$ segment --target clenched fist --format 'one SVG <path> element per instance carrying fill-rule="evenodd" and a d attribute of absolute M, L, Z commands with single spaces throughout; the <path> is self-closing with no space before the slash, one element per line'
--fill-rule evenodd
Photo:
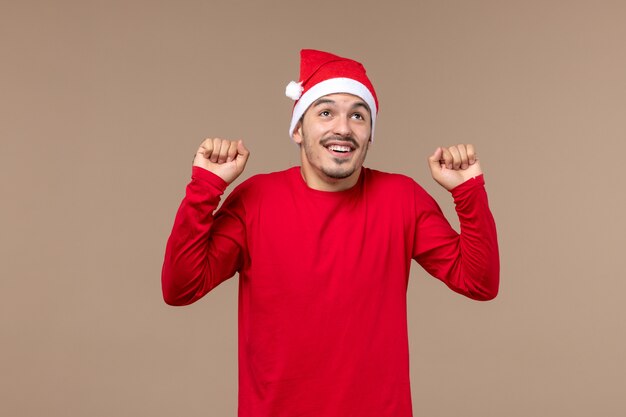
<path fill-rule="evenodd" d="M 229 184 L 235 180 L 243 171 L 249 156 L 249 151 L 244 145 L 242 140 L 235 141 L 218 138 L 209 138 L 204 140 L 198 149 L 194 158 L 193 165 L 203 168 L 217 175 Z"/>
<path fill-rule="evenodd" d="M 462 183 L 470 179 L 483 174 L 473 145 L 469 144 L 460 144 L 445 148 L 441 147 L 437 148 L 433 155 L 428 158 L 429 165 L 432 176 L 439 184 L 448 190 L 451 190 Z"/>

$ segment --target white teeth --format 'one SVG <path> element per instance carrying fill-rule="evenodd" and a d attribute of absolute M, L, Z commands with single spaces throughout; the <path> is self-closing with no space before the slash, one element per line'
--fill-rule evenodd
<path fill-rule="evenodd" d="M 351 150 L 352 149 L 348 146 L 332 145 L 328 147 L 329 150 L 339 152 L 350 152 Z"/>

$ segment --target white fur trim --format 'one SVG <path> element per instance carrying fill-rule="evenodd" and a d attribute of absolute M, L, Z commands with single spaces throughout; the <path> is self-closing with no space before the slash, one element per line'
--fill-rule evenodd
<path fill-rule="evenodd" d="M 377 111 L 376 103 L 372 94 L 368 88 L 363 84 L 351 78 L 331 78 L 323 81 L 315 85 L 305 92 L 300 98 L 293 110 L 289 132 L 289 136 L 293 138 L 293 132 L 299 120 L 313 102 L 326 95 L 338 93 L 347 93 L 355 95 L 363 99 L 370 108 L 372 123 L 372 131 L 371 138 L 373 141 L 375 123 Z"/>
<path fill-rule="evenodd" d="M 293 100 L 297 100 L 301 97 L 303 89 L 302 84 L 302 82 L 299 82 L 291 81 L 286 87 L 285 91 L 285 95 Z"/>

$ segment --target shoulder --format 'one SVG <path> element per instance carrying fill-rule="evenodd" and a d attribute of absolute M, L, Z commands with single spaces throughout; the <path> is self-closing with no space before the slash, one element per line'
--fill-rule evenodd
<path fill-rule="evenodd" d="M 377 198 L 383 198 L 389 201 L 401 204 L 416 204 L 420 205 L 425 204 L 431 205 L 434 201 L 431 195 L 419 184 L 412 178 L 406 175 L 375 170 L 369 168 L 365 170 L 364 181 L 367 192 Z"/>
<path fill-rule="evenodd" d="M 293 170 L 297 168 L 290 168 L 285 170 L 268 173 L 264 173 L 256 174 L 245 180 L 234 188 L 230 195 L 232 195 L 250 198 L 258 197 L 264 195 L 272 194 L 276 191 L 283 190 L 287 187 L 289 187 L 289 179 L 293 174 Z"/>
<path fill-rule="evenodd" d="M 405 191 L 419 190 L 424 191 L 422 187 L 412 178 L 406 175 L 402 174 L 380 171 L 374 169 L 364 168 L 364 179 L 366 184 L 375 188 L 383 187 L 387 189 L 396 189 L 399 191 Z"/>

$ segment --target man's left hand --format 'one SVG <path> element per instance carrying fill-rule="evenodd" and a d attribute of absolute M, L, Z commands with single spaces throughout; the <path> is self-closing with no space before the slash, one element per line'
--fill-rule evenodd
<path fill-rule="evenodd" d="M 449 191 L 466 181 L 482 174 L 482 171 L 473 145 L 469 144 L 461 144 L 453 146 L 436 148 L 435 153 L 428 158 L 429 165 L 433 179 Z"/>

